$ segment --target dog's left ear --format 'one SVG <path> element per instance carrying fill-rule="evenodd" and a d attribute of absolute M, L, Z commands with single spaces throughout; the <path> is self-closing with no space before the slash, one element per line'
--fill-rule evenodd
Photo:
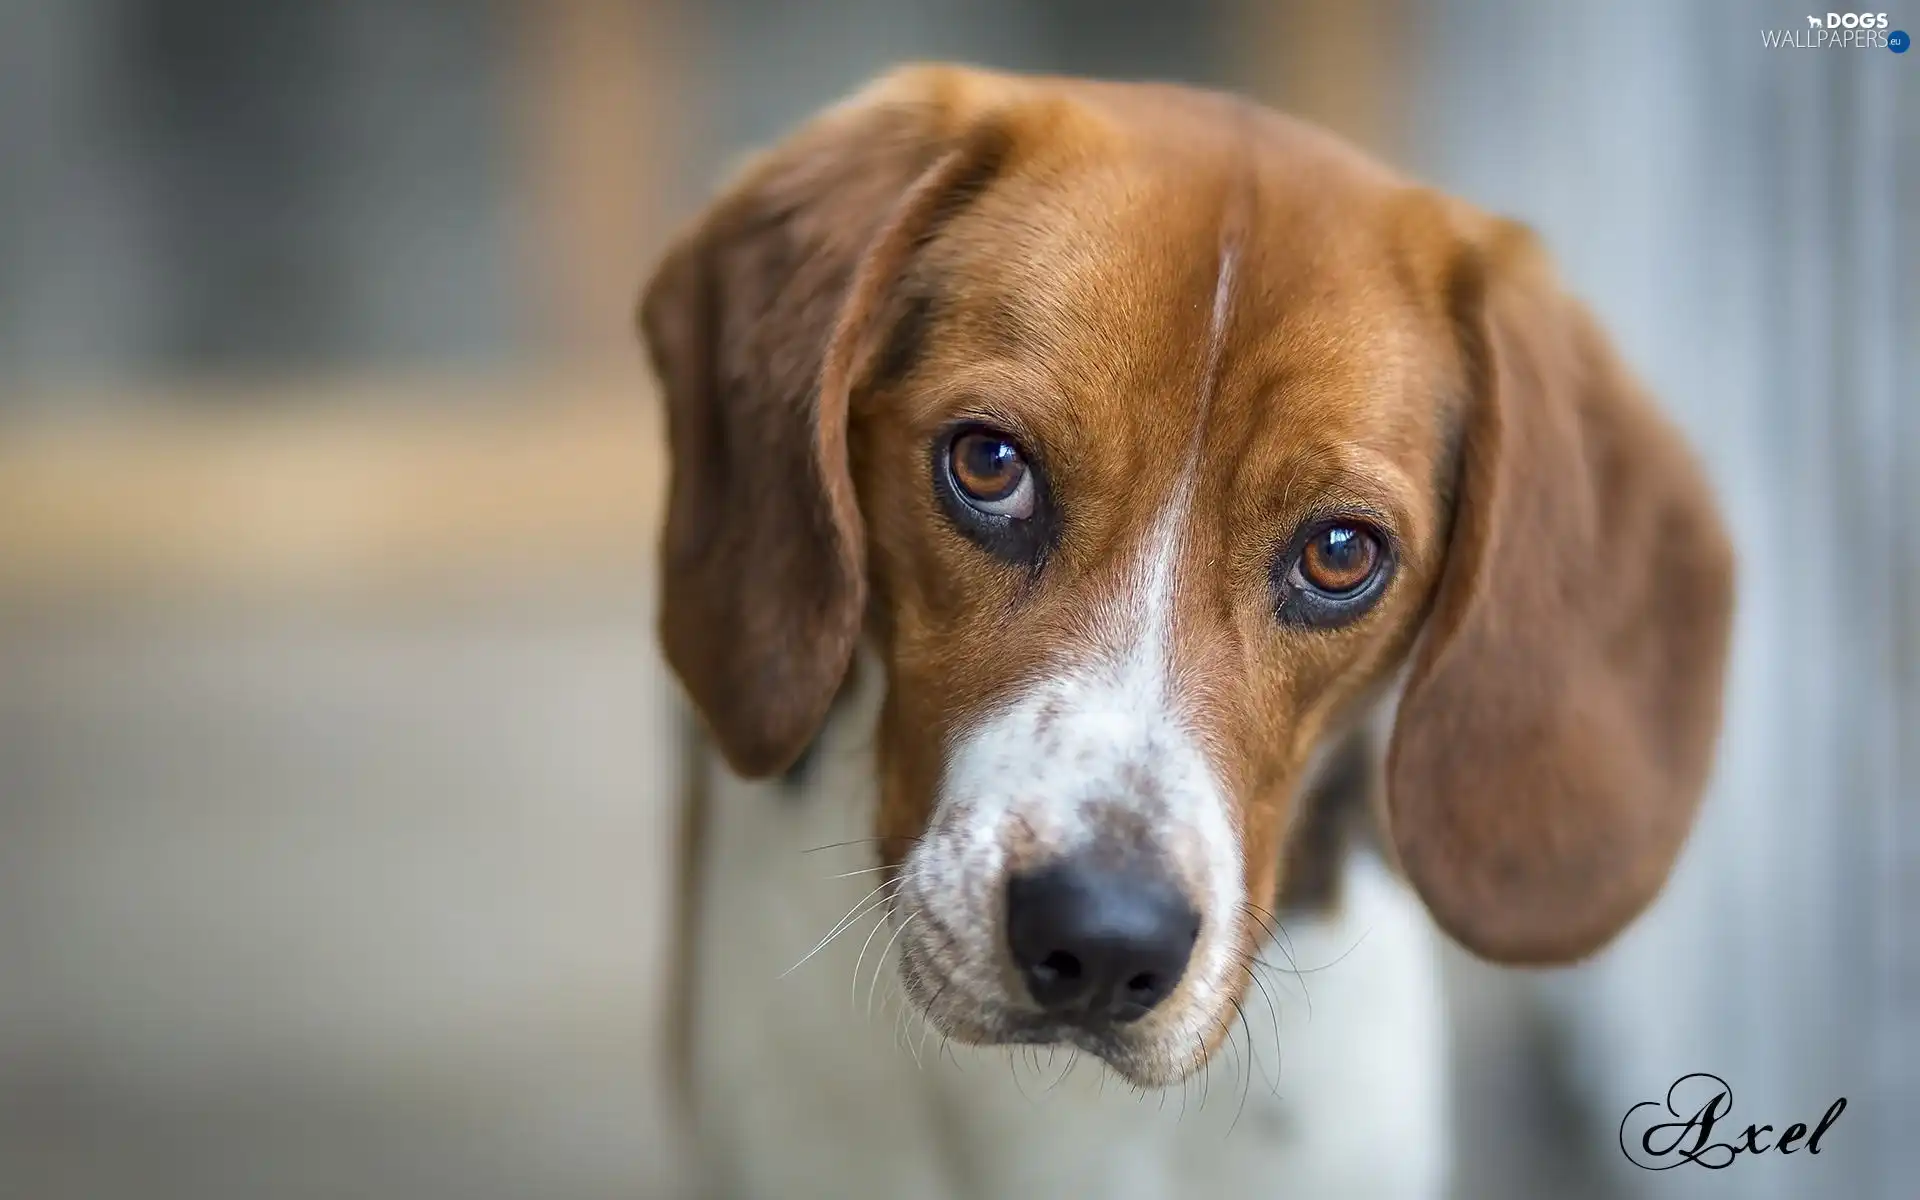
<path fill-rule="evenodd" d="M 1516 225 L 1480 219 L 1445 283 L 1469 391 L 1447 558 L 1427 623 L 1399 703 L 1387 767 L 1389 824 L 1402 867 L 1441 926 L 1469 949 L 1496 962 L 1545 964 L 1577 960 L 1601 948 L 1657 895 L 1689 831 L 1712 762 L 1733 604 L 1733 555 L 1705 481 L 1679 435 L 1638 389 L 1584 309 L 1561 291 L 1530 234 Z"/>
<path fill-rule="evenodd" d="M 661 635 L 666 655 L 731 766 L 750 778 L 776 773 L 795 761 L 818 732 L 848 668 L 866 605 L 865 530 L 849 468 L 848 407 L 905 264 L 936 224 L 986 183 L 1006 146 L 999 126 L 986 115 L 1005 84 L 953 68 L 901 68 L 816 118 L 756 161 L 671 247 L 644 290 L 638 322 L 664 391 L 672 467 L 661 553 Z"/>

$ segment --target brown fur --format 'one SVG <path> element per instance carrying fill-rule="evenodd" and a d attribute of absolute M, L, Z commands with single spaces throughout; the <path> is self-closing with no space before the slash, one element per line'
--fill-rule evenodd
<path fill-rule="evenodd" d="M 1084 646 L 1188 461 L 1198 464 L 1175 613 L 1175 669 L 1240 820 L 1250 898 L 1272 906 L 1300 785 L 1314 747 L 1345 732 L 1409 667 L 1386 772 L 1390 846 L 1442 926 L 1475 952 L 1509 962 L 1569 961 L 1600 947 L 1655 895 L 1689 827 L 1711 756 L 1732 596 L 1731 553 L 1704 484 L 1677 435 L 1643 399 L 1587 317 L 1557 289 L 1523 231 L 1403 181 L 1317 130 L 1229 98 L 1180 88 L 1036 79 L 926 66 L 899 71 L 817 120 L 751 167 L 670 252 L 643 299 L 642 325 L 667 393 L 674 467 L 665 547 L 662 629 L 668 655 L 731 764 L 748 775 L 774 774 L 799 756 L 823 719 L 863 631 L 876 644 L 890 684 L 880 732 L 881 835 L 889 863 L 924 830 L 954 732 Z M 930 443 L 958 418 L 982 418 L 1016 433 L 1048 473 L 1063 522 L 1057 548 L 1037 573 L 996 561 L 952 529 L 932 496 Z M 1303 520 L 1334 505 L 1376 512 L 1398 541 L 1398 573 L 1383 601 L 1352 626 L 1312 631 L 1277 623 L 1269 575 L 1275 554 Z"/>

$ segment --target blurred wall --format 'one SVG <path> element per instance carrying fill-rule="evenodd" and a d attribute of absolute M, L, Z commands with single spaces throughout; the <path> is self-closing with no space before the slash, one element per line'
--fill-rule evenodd
<path fill-rule="evenodd" d="M 510 26 L 500 6 L 442 2 L 234 3 L 221 0 L 5 0 L 0 12 L 0 148 L 9 181 L 0 198 L 0 356 L 11 378 L 124 378 L 150 372 L 307 370 L 407 363 L 498 365 L 520 350 L 514 263 L 517 147 L 499 134 L 512 118 Z"/>

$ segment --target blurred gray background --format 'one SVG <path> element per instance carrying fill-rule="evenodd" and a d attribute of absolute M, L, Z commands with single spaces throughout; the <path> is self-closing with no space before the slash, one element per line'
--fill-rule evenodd
<path fill-rule="evenodd" d="M 0 0 L 0 1196 L 672 1196 L 679 1172 L 655 1071 L 677 702 L 651 645 L 651 543 L 661 474 L 652 393 L 626 323 L 650 257 L 736 156 L 903 57 L 1220 84 L 1311 116 L 1438 184 L 1531 222 L 1702 451 L 1737 531 L 1744 581 L 1721 764 L 1699 831 L 1661 905 L 1601 960 L 1569 973 L 1498 973 L 1453 956 L 1462 1197 L 1911 1197 L 1920 1183 L 1920 696 L 1920 301 L 1920 53 L 1763 48 L 1762 30 L 1806 28 L 1805 6 L 1713 0 L 1541 6 L 1520 1 L 716 0 L 334 0 Z M 1840 1094 L 1850 1105 L 1820 1155 L 1648 1175 L 1615 1148 L 1621 1114 L 1696 1069 L 1732 1082 L 1739 1122 L 1813 1120 Z"/>

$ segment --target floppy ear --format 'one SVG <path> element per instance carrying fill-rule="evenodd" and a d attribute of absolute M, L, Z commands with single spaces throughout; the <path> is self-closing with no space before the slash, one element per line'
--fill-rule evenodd
<path fill-rule="evenodd" d="M 847 462 L 848 399 L 903 263 L 952 192 L 983 180 L 998 143 L 979 123 L 966 120 L 975 83 L 961 73 L 922 68 L 897 72 L 821 116 L 758 161 L 671 247 L 641 297 L 640 326 L 665 395 L 672 470 L 663 542 L 661 632 L 667 656 L 732 766 L 749 777 L 777 773 L 798 757 L 816 733 L 846 671 L 862 624 L 866 590 L 864 530 Z"/>
<path fill-rule="evenodd" d="M 1450 297 L 1470 380 L 1447 562 L 1400 702 L 1388 762 L 1389 825 L 1402 866 L 1440 925 L 1469 949 L 1495 961 L 1535 964 L 1574 961 L 1601 948 L 1656 896 L 1691 826 L 1713 755 L 1733 600 L 1732 551 L 1702 476 L 1679 436 L 1630 379 L 1585 310 L 1560 291 L 1528 233 L 1503 221 L 1457 264 Z"/>

